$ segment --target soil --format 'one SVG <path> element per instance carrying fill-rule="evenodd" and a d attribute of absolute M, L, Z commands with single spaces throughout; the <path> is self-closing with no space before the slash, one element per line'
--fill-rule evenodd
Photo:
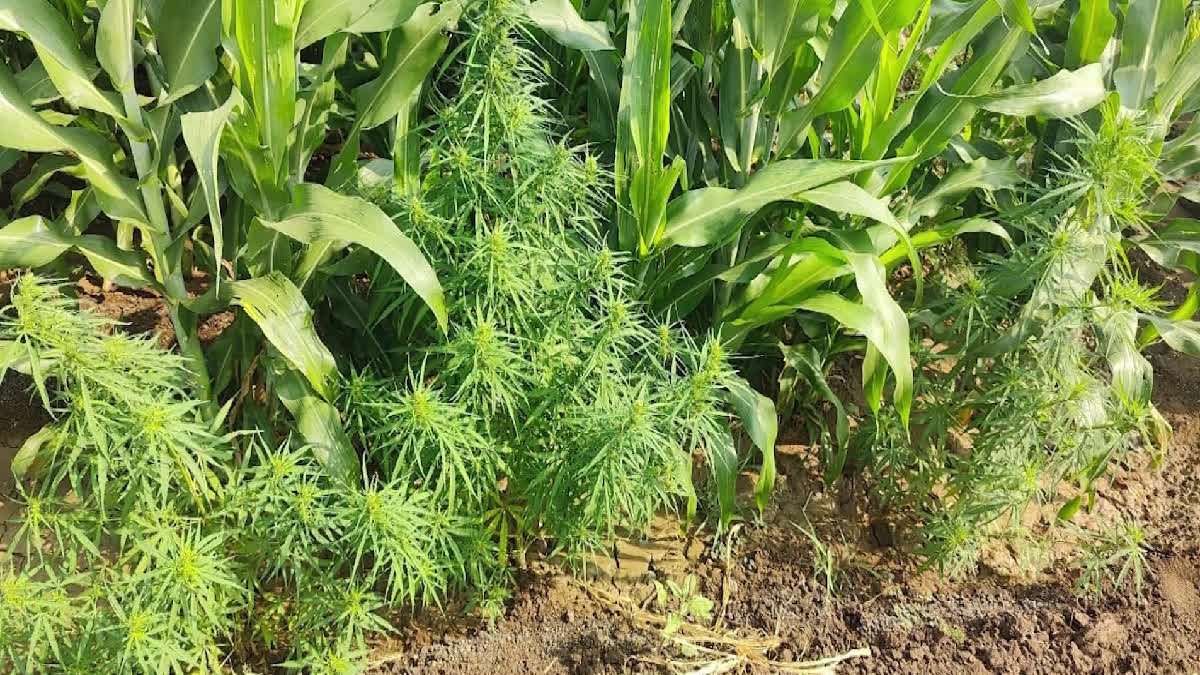
<path fill-rule="evenodd" d="M 845 659 L 838 673 L 1194 673 L 1200 631 L 1200 362 L 1156 347 L 1149 354 L 1155 370 L 1155 403 L 1175 430 L 1170 451 L 1160 467 L 1131 466 L 1114 474 L 1102 489 L 1092 517 L 1121 513 L 1144 522 L 1150 531 L 1151 565 L 1141 597 L 1126 593 L 1094 601 L 1075 593 L 1076 572 L 1064 557 L 1037 574 L 1021 574 L 1010 549 L 990 550 L 975 577 L 953 583 L 920 568 L 902 523 L 877 519 L 865 486 L 846 479 L 826 490 L 811 449 L 799 438 L 778 447 L 779 475 L 775 498 L 761 518 L 748 515 L 725 546 L 718 547 L 706 533 L 680 533 L 678 521 L 664 518 L 647 541 L 621 541 L 612 557 L 596 559 L 585 575 L 570 575 L 551 565 L 537 562 L 521 574 L 504 616 L 491 626 L 457 608 L 443 612 L 426 610 L 404 620 L 399 633 L 376 644 L 371 673 L 586 674 L 671 671 L 671 661 L 713 666 L 708 672 L 787 672 L 782 664 L 832 657 L 865 647 L 870 654 Z M 716 625 L 696 630 L 732 641 L 715 653 L 691 659 L 664 647 L 652 582 L 696 575 L 701 593 L 715 601 Z M 47 421 L 37 401 L 30 398 L 27 380 L 11 372 L 0 385 L 0 521 L 16 515 L 8 464 L 22 440 Z M 165 346 L 171 343 L 170 324 L 157 298 L 123 291 L 109 292 L 84 279 L 77 288 L 93 310 L 130 324 L 127 329 L 157 331 Z M 837 592 L 830 595 L 813 574 L 814 547 L 796 525 L 807 521 L 835 552 L 843 570 Z M 215 337 L 230 317 L 221 314 L 204 320 L 203 339 Z M 746 474 L 745 491 L 756 477 Z"/>

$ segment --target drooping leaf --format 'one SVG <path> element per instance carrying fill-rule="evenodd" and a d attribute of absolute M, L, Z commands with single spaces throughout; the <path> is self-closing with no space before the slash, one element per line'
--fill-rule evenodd
<path fill-rule="evenodd" d="M 556 41 L 567 47 L 584 51 L 599 51 L 615 49 L 604 21 L 585 21 L 579 16 L 578 12 L 569 0 L 536 0 L 524 8 L 527 17 Z"/>
<path fill-rule="evenodd" d="M 913 393 L 913 379 L 909 348 L 909 326 L 904 312 L 888 292 L 884 280 L 884 267 L 874 255 L 848 251 L 844 253 L 854 270 L 856 285 L 862 297 L 862 303 L 856 303 L 834 293 L 822 293 L 812 296 L 800 305 L 803 309 L 829 315 L 844 326 L 865 336 L 891 368 L 896 380 L 893 398 L 896 409 L 907 429 Z"/>
<path fill-rule="evenodd" d="M 218 292 L 221 283 L 224 239 L 223 224 L 219 200 L 218 171 L 220 142 L 234 105 L 238 102 L 238 97 L 231 95 L 224 105 L 212 111 L 187 113 L 181 116 L 182 134 L 193 161 L 204 193 L 213 234 L 213 250 L 216 264 L 214 282 Z"/>
<path fill-rule="evenodd" d="M 86 129 L 56 127 L 45 122 L 22 96 L 9 71 L 0 64 L 0 145 L 28 152 L 69 152 L 79 157 L 82 169 L 100 199 L 103 209 L 115 220 L 130 220 L 142 223 L 149 223 L 135 181 L 120 174 L 112 163 L 116 147 L 96 133 Z"/>
<path fill-rule="evenodd" d="M 276 394 L 295 419 L 299 433 L 329 475 L 347 487 L 352 487 L 360 484 L 360 467 L 357 455 L 346 434 L 336 408 L 313 393 L 303 375 L 294 370 L 289 370 L 273 378 Z"/>
<path fill-rule="evenodd" d="M 462 3 L 457 0 L 440 4 L 428 3 L 417 8 L 412 15 L 389 39 L 388 50 L 377 78 L 353 91 L 358 117 L 357 128 L 364 130 L 371 129 L 395 118 L 411 99 L 413 94 L 439 60 L 449 41 L 446 31 L 455 27 L 462 10 Z"/>
<path fill-rule="evenodd" d="M 1033 83 L 1014 86 L 980 98 L 979 106 L 989 111 L 1017 117 L 1036 115 L 1057 119 L 1079 115 L 1101 103 L 1108 94 L 1104 81 L 1104 67 L 1098 63 L 1092 63 L 1073 71 L 1063 70 L 1046 79 Z"/>
<path fill-rule="evenodd" d="M 1163 340 L 1173 349 L 1181 353 L 1195 357 L 1200 357 L 1200 322 L 1191 320 L 1174 320 L 1152 316 L 1148 319 L 1157 329 Z"/>
<path fill-rule="evenodd" d="M 343 196 L 323 186 L 312 184 L 300 184 L 295 191 L 294 203 L 283 213 L 279 221 L 262 220 L 263 225 L 306 244 L 329 240 L 355 243 L 371 250 L 389 263 L 426 303 L 434 313 L 442 329 L 446 329 L 447 317 L 443 291 L 434 271 L 418 248 L 380 208 L 360 198 Z"/>
<path fill-rule="evenodd" d="M 762 453 L 763 459 L 755 492 L 757 504 L 761 513 L 765 507 L 773 490 L 776 476 L 775 457 L 775 445 L 778 429 L 778 422 L 775 406 L 772 400 L 755 391 L 744 379 L 737 377 L 729 382 L 725 398 L 740 418 L 751 440 Z"/>
<path fill-rule="evenodd" d="M 176 99 L 201 86 L 216 70 L 218 64 L 216 50 L 220 41 L 222 0 L 164 0 L 163 8 L 154 26 L 157 44 L 163 60 L 170 99 Z"/>
<path fill-rule="evenodd" d="M 36 476 L 44 462 L 38 461 L 44 447 L 47 443 L 51 443 L 57 438 L 58 432 L 54 426 L 47 425 L 28 437 L 17 452 L 12 458 L 11 467 L 13 475 L 20 480 Z"/>
<path fill-rule="evenodd" d="M 327 400 L 332 399 L 337 373 L 335 359 L 316 334 L 312 320 L 313 312 L 296 286 L 279 272 L 273 272 L 265 276 L 230 283 L 234 300 L 259 327 L 272 345 L 298 370 L 303 373 L 317 393 Z"/>
<path fill-rule="evenodd" d="M 899 160 L 884 160 L 873 162 L 864 162 L 848 160 L 798 159 L 775 162 L 758 171 L 741 189 L 709 187 L 692 190 L 671 201 L 667 206 L 667 226 L 662 239 L 662 246 L 702 247 L 720 243 L 738 229 L 745 220 L 767 204 L 777 201 L 792 199 L 799 193 L 852 175 L 859 172 L 894 163 Z"/>
<path fill-rule="evenodd" d="M 48 265 L 71 247 L 70 239 L 59 232 L 51 223 L 40 216 L 29 216 L 12 222 L 0 229 L 0 268 L 6 269 L 27 267 L 36 268 Z"/>
<path fill-rule="evenodd" d="M 92 82 L 96 70 L 95 63 L 88 63 L 79 48 L 79 42 L 65 20 L 47 0 L 0 0 L 0 30 L 24 33 L 33 42 L 43 66 L 61 94 L 73 106 L 92 109 L 118 119 L 123 117 L 123 111 L 115 94 L 101 90 Z"/>

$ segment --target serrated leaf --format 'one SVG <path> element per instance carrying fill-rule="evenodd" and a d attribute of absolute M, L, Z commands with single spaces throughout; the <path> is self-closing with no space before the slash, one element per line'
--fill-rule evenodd
<path fill-rule="evenodd" d="M 283 213 L 279 221 L 261 220 L 263 225 L 303 243 L 310 244 L 330 240 L 355 243 L 371 250 L 389 263 L 426 303 L 434 313 L 442 329 L 446 331 L 447 317 L 443 291 L 434 271 L 422 253 L 408 237 L 404 235 L 385 213 L 376 206 L 360 198 L 343 196 L 323 186 L 305 183 L 296 187 L 293 204 Z"/>
<path fill-rule="evenodd" d="M 299 371 L 303 373 L 317 393 L 327 400 L 331 400 L 334 394 L 334 383 L 337 377 L 337 368 L 332 355 L 317 335 L 312 320 L 313 312 L 296 286 L 279 272 L 273 272 L 265 276 L 230 283 L 233 299 L 260 328 L 271 344 Z"/>

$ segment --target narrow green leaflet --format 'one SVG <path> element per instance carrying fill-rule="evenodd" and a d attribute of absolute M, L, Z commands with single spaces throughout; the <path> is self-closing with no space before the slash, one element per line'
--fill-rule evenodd
<path fill-rule="evenodd" d="M 1080 0 L 1078 10 L 1072 18 L 1066 45 L 1066 65 L 1074 69 L 1086 64 L 1098 62 L 1116 28 L 1116 19 L 1109 7 L 1109 0 Z"/>
<path fill-rule="evenodd" d="M 333 397 L 337 371 L 333 356 L 317 336 L 312 321 L 312 311 L 297 287 L 279 272 L 273 272 L 265 276 L 230 283 L 234 300 L 259 327 L 270 342 L 288 361 L 306 377 L 315 391 L 328 401 Z"/>
<path fill-rule="evenodd" d="M 760 512 L 765 508 L 775 483 L 776 473 L 774 450 L 778 429 L 778 421 L 773 401 L 754 390 L 744 379 L 738 377 L 729 382 L 726 400 L 739 416 L 751 440 L 764 456 L 755 493 Z"/>
<path fill-rule="evenodd" d="M 1053 118 L 1064 118 L 1078 115 L 1094 107 L 1104 100 L 1108 93 L 1104 80 L 1104 67 L 1097 62 L 1075 70 L 1063 70 L 1046 79 L 1033 83 L 1014 86 L 983 97 L 979 101 L 980 107 L 993 112 L 1020 117 L 1035 115 Z"/>
<path fill-rule="evenodd" d="M 213 235 L 213 248 L 216 266 L 214 283 L 219 293 L 222 273 L 223 247 L 224 238 L 222 218 L 219 200 L 218 171 L 220 141 L 234 105 L 238 103 L 240 98 L 234 91 L 224 105 L 212 111 L 182 114 L 181 121 L 182 133 L 199 177 L 206 201 Z"/>
<path fill-rule="evenodd" d="M 162 10 L 154 26 L 156 41 L 164 63 L 170 99 L 175 99 L 201 86 L 216 70 L 218 64 L 216 50 L 221 38 L 221 0 L 164 0 Z"/>
<path fill-rule="evenodd" d="M 570 48 L 586 51 L 599 51 L 615 49 L 604 21 L 585 21 L 579 16 L 578 12 L 569 0 L 538 0 L 525 7 L 525 13 L 532 22 L 561 44 Z"/>
<path fill-rule="evenodd" d="M 858 172 L 888 165 L 901 160 L 893 159 L 870 162 L 818 159 L 796 159 L 776 162 L 759 171 L 741 188 L 707 187 L 690 191 L 671 201 L 666 208 L 667 225 L 661 243 L 662 247 L 673 245 L 688 247 L 700 247 L 718 244 L 735 232 L 745 220 L 764 206 L 773 202 L 792 199 L 799 193 L 852 175 Z"/>
<path fill-rule="evenodd" d="M 392 120 L 403 109 L 442 55 L 449 41 L 447 31 L 456 25 L 462 10 L 461 1 L 440 4 L 430 3 L 418 7 L 411 18 L 390 36 L 387 53 L 377 78 L 355 90 L 353 94 L 358 115 L 356 125 L 359 129 L 368 130 Z"/>
<path fill-rule="evenodd" d="M 278 221 L 262 220 L 262 224 L 306 244 L 329 240 L 354 243 L 366 247 L 387 261 L 431 308 L 444 332 L 448 323 L 443 291 L 434 271 L 418 248 L 380 208 L 360 198 L 343 196 L 323 186 L 312 184 L 300 184 L 295 191 L 294 201 Z"/>

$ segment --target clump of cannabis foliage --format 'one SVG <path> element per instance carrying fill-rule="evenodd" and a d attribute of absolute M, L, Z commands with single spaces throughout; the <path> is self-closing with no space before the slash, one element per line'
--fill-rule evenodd
<path fill-rule="evenodd" d="M 417 344 L 350 377 L 342 403 L 372 462 L 387 480 L 416 489 L 448 517 L 477 524 L 476 565 L 501 579 L 509 562 L 508 543 L 515 538 L 519 557 L 533 538 L 544 538 L 568 558 L 611 541 L 619 529 L 640 530 L 662 509 L 694 503 L 693 451 L 707 451 L 709 465 L 731 479 L 737 461 L 724 410 L 724 391 L 735 377 L 719 343 L 697 343 L 671 325 L 652 323 L 632 298 L 620 257 L 606 248 L 598 231 L 611 181 L 593 154 L 555 138 L 550 108 L 535 92 L 543 84 L 539 62 L 518 38 L 525 29 L 519 6 L 509 0 L 477 2 L 451 68 L 431 96 L 435 113 L 424 133 L 425 160 L 415 186 L 362 187 L 365 194 L 381 204 L 430 256 L 450 302 L 451 329 L 446 340 L 413 328 L 410 313 L 395 310 L 376 324 L 395 335 L 418 335 Z"/>
<path fill-rule="evenodd" d="M 1026 552 L 1047 548 L 1051 541 L 1067 538 L 1077 544 L 1088 579 L 1082 585 L 1098 591 L 1104 568 L 1122 567 L 1111 581 L 1140 584 L 1144 537 L 1093 535 L 1065 525 L 1081 507 L 1092 507 L 1097 481 L 1145 447 L 1158 458 L 1165 449 L 1171 430 L 1150 401 L 1152 369 L 1140 352 L 1139 324 L 1160 310 L 1154 290 L 1141 286 L 1121 244 L 1124 230 L 1145 230 L 1147 196 L 1154 188 L 1156 149 L 1144 124 L 1135 114 L 1108 104 L 1094 123 L 1075 122 L 1076 136 L 1046 187 L 1031 187 L 1002 208 L 1000 217 L 1015 236 L 1015 245 L 1004 251 L 967 256 L 961 247 L 952 247 L 936 274 L 936 296 L 918 316 L 921 325 L 913 339 L 919 375 L 911 438 L 906 437 L 895 415 L 868 420 L 855 440 L 859 460 L 872 477 L 885 504 L 914 504 L 924 516 L 922 554 L 941 571 L 957 577 L 974 569 L 986 541 L 1004 537 Z M 1028 526 L 1030 505 L 1051 509 L 1032 531 Z M 1099 539 L 1119 541 L 1123 545 L 1092 546 Z M 1135 524 L 1123 524 L 1121 532 L 1140 532 Z"/>
<path fill-rule="evenodd" d="M 215 433 L 225 416 L 225 409 L 200 422 L 183 359 L 158 348 L 152 338 L 125 335 L 107 320 L 77 308 L 56 283 L 29 274 L 16 281 L 11 304 L 0 316 L 0 362 L 28 373 L 54 421 L 25 444 L 15 461 L 24 509 L 11 549 L 16 553 L 0 576 L 0 669 L 23 673 L 64 672 L 121 672 L 148 673 L 217 672 L 235 647 L 293 653 L 286 665 L 331 673 L 353 672 L 366 654 L 366 635 L 392 629 L 378 611 L 389 604 L 437 601 L 451 585 L 463 585 L 473 573 L 462 565 L 472 529 L 436 505 L 430 495 L 395 481 L 369 480 L 357 487 L 334 482 L 306 447 L 267 448 L 257 439 Z"/>

